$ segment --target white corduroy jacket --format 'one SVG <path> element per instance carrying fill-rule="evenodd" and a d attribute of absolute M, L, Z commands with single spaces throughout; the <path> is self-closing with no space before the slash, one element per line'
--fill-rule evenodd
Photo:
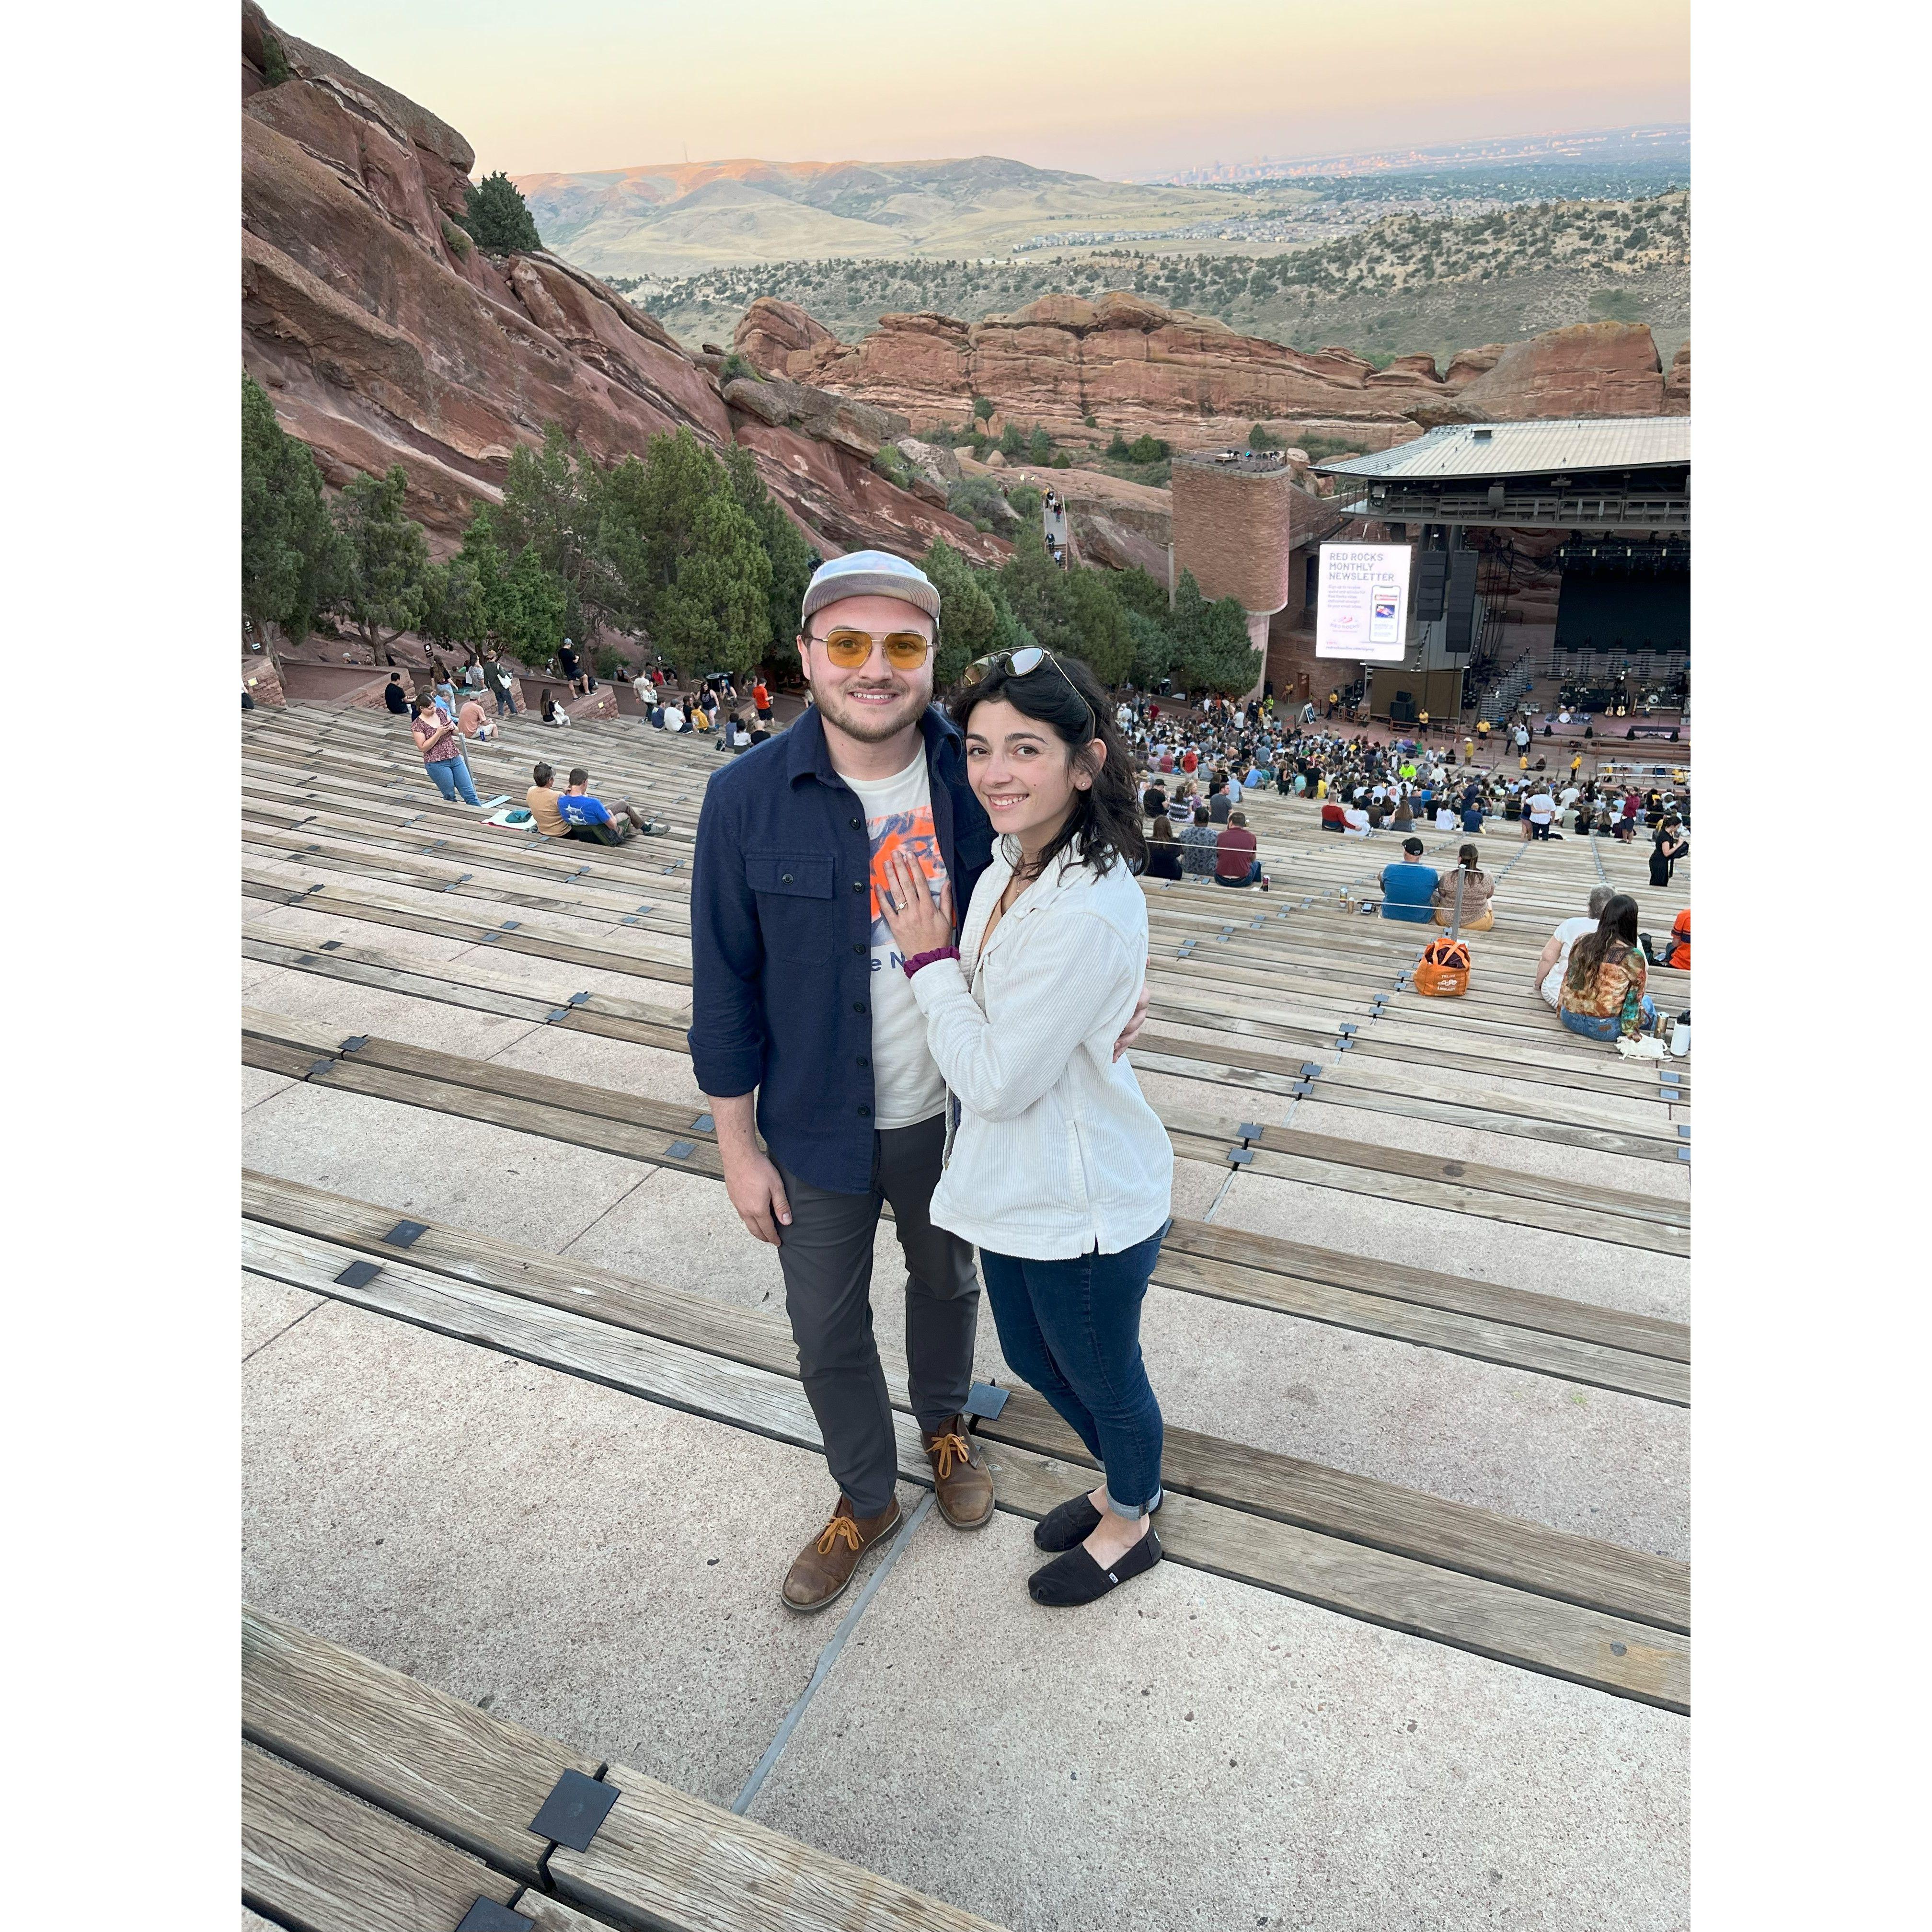
<path fill-rule="evenodd" d="M 927 1022 L 930 1049 L 958 1106 L 958 1123 L 930 1210 L 932 1221 L 985 1249 L 1034 1259 L 1120 1252 L 1160 1231 L 1170 1215 L 1173 1161 L 1170 1142 L 1125 1058 L 1114 1062 L 1112 1048 L 1130 1017 L 1146 974 L 1148 922 L 1142 886 L 1122 862 L 1099 876 L 1071 850 L 1023 891 L 984 943 L 986 926 L 1013 872 L 1000 844 L 978 884 L 962 933 L 959 962 L 937 961 L 914 975 L 912 986 Z"/>

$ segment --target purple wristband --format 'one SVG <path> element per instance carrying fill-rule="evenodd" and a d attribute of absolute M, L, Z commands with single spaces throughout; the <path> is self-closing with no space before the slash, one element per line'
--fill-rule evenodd
<path fill-rule="evenodd" d="M 941 959 L 948 958 L 957 959 L 959 956 L 957 946 L 949 946 L 924 952 L 903 961 L 903 968 L 909 979 L 923 967 Z"/>

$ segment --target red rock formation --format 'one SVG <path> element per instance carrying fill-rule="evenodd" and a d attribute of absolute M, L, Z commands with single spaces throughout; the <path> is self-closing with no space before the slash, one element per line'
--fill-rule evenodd
<path fill-rule="evenodd" d="M 1132 435 L 1148 430 L 1192 447 L 1217 447 L 1244 436 L 1252 422 L 1290 422 L 1313 418 L 1400 423 L 1417 401 L 1449 394 L 1429 357 L 1408 357 L 1379 373 L 1366 359 L 1338 349 L 1310 355 L 1271 341 L 1240 335 L 1213 320 L 1166 310 L 1136 296 L 1114 292 L 1092 303 L 1066 295 L 1049 296 L 1012 314 L 969 325 L 936 314 L 885 314 L 876 330 L 854 345 L 800 326 L 812 320 L 790 304 L 756 303 L 736 328 L 734 345 L 759 368 L 904 412 L 918 425 L 964 423 L 976 395 L 990 397 L 998 410 L 994 422 L 1040 422 L 1064 441 L 1102 440 L 1118 425 Z M 1082 418 L 1092 413 L 1106 425 L 1103 433 L 1088 430 Z"/>
<path fill-rule="evenodd" d="M 1675 354 L 1664 383 L 1664 413 L 1684 416 L 1690 412 L 1690 342 L 1688 336 Z"/>
<path fill-rule="evenodd" d="M 512 449 L 556 421 L 600 460 L 642 453 L 648 437 L 684 427 L 716 447 L 733 441 L 735 424 L 712 374 L 686 356 L 658 323 L 596 280 L 544 252 L 490 261 L 456 227 L 474 154 L 459 134 L 422 108 L 322 51 L 272 28 L 250 0 L 243 8 L 243 364 L 267 389 L 285 426 L 310 444 L 332 485 L 400 463 L 410 478 L 409 508 L 443 548 L 454 542 L 478 502 L 498 499 Z M 876 415 L 825 398 L 804 428 L 742 434 L 773 491 L 826 552 L 866 545 L 920 550 L 938 534 L 976 557 L 998 557 L 1005 548 L 871 471 L 866 434 Z M 263 35 L 279 38 L 292 77 L 273 88 L 265 84 Z M 810 440 L 821 428 L 843 446 Z"/>
<path fill-rule="evenodd" d="M 1596 416 L 1654 416 L 1664 412 L 1664 380 L 1657 346 L 1646 326 L 1606 320 L 1556 329 L 1507 348 L 1492 368 L 1462 387 L 1457 400 L 1500 420 Z"/>

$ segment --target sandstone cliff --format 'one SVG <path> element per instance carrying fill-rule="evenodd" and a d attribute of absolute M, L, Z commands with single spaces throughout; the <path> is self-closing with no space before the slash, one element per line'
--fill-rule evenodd
<path fill-rule="evenodd" d="M 1003 554 L 1004 547 L 869 469 L 879 442 L 906 427 L 872 412 L 883 433 L 868 446 L 866 423 L 841 398 L 802 396 L 781 422 L 740 414 L 721 393 L 716 370 L 686 354 L 656 321 L 592 277 L 544 252 L 491 261 L 456 226 L 475 157 L 468 142 L 431 113 L 328 54 L 273 27 L 251 0 L 242 10 L 242 305 L 244 365 L 266 388 L 285 427 L 309 444 L 332 485 L 400 463 L 410 478 L 410 508 L 442 546 L 454 541 L 477 503 L 498 498 L 511 450 L 556 421 L 600 459 L 641 453 L 648 437 L 685 427 L 716 448 L 736 440 L 753 449 L 768 486 L 826 554 L 868 544 L 916 554 L 938 534 L 980 559 Z M 278 40 L 290 77 L 268 86 L 266 36 Z"/>
<path fill-rule="evenodd" d="M 1064 295 L 1046 297 L 1012 314 L 969 324 L 936 314 L 889 314 L 859 343 L 844 344 L 796 305 L 761 298 L 738 324 L 734 346 L 756 366 L 776 376 L 811 382 L 904 413 L 917 428 L 964 423 L 976 396 L 995 404 L 994 424 L 1040 423 L 1060 441 L 1102 442 L 1118 425 L 1131 436 L 1145 430 L 1185 448 L 1213 448 L 1240 439 L 1256 421 L 1304 434 L 1342 436 L 1362 448 L 1382 448 L 1441 422 L 1520 416 L 1663 413 L 1667 404 L 1654 342 L 1642 325 L 1606 322 L 1555 331 L 1516 346 L 1493 344 L 1459 353 L 1442 373 L 1429 356 L 1402 356 L 1382 370 L 1343 347 L 1306 353 L 1118 291 L 1093 302 Z M 1683 362 L 1682 406 L 1688 408 L 1688 357 Z"/>

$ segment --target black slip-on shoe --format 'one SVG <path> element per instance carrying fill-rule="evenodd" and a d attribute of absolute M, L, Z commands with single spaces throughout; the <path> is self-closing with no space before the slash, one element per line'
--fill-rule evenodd
<path fill-rule="evenodd" d="M 1082 1546 L 1075 1546 L 1034 1574 L 1028 1580 L 1028 1593 L 1034 1602 L 1048 1607 L 1074 1607 L 1095 1601 L 1120 1584 L 1154 1568 L 1163 1554 L 1156 1533 L 1150 1525 L 1147 1534 L 1112 1567 L 1103 1568 Z"/>
<path fill-rule="evenodd" d="M 1037 1547 L 1048 1552 L 1060 1552 L 1076 1547 L 1099 1526 L 1102 1514 L 1084 1492 L 1058 1505 L 1036 1524 L 1033 1537 Z"/>

